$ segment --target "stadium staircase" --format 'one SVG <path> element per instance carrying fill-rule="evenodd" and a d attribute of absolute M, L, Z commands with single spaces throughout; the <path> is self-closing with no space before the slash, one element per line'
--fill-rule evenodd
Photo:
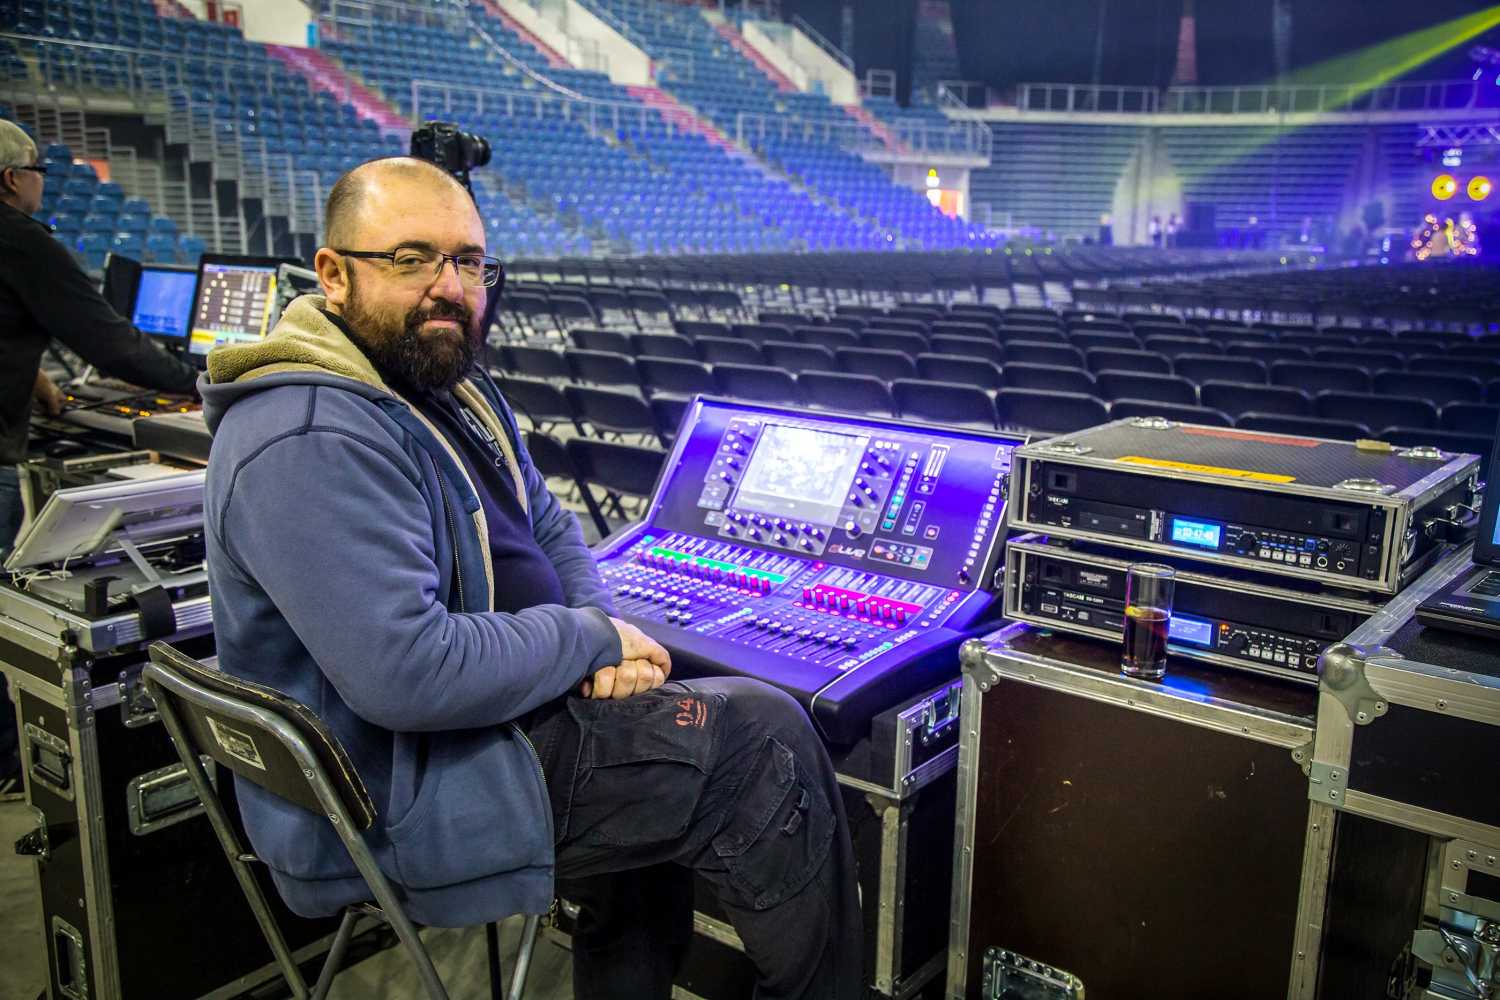
<path fill-rule="evenodd" d="M 727 21 L 722 21 L 714 26 L 719 35 L 725 39 L 733 48 L 754 65 L 783 93 L 796 92 L 798 89 L 794 82 L 773 65 L 758 51 L 749 45 L 737 29 Z"/>
<path fill-rule="evenodd" d="M 844 105 L 843 109 L 850 117 L 870 131 L 891 151 L 901 153 L 910 153 L 910 148 L 897 137 L 886 124 L 878 119 L 867 109 L 860 105 Z"/>
<path fill-rule="evenodd" d="M 489 15 L 502 24 L 507 30 L 532 47 L 544 58 L 548 66 L 553 69 L 565 69 L 571 66 L 568 60 L 513 18 L 494 0 L 480 0 L 479 6 Z"/>
<path fill-rule="evenodd" d="M 411 124 L 375 94 L 347 73 L 324 53 L 314 49 L 274 45 L 266 45 L 267 51 L 291 70 L 305 79 L 313 89 L 346 101 L 362 119 L 373 122 L 385 132 L 406 132 Z"/>
<path fill-rule="evenodd" d="M 738 148 L 733 141 L 715 126 L 698 115 L 675 98 L 658 88 L 651 86 L 626 86 L 625 90 L 634 98 L 657 112 L 662 119 L 687 132 L 701 136 L 711 144 L 728 152 L 736 152 Z"/>

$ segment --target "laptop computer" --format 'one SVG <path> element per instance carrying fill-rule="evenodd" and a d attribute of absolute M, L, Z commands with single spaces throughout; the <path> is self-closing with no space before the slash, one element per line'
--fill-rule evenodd
<path fill-rule="evenodd" d="M 1459 575 L 1443 589 L 1418 606 L 1416 616 L 1422 625 L 1486 636 L 1500 636 L 1500 523 L 1497 519 L 1497 510 L 1500 506 L 1500 490 L 1487 485 L 1482 503 L 1473 556 L 1473 564 L 1468 571 Z M 1489 468 L 1495 470 L 1500 459 L 1500 430 L 1498 428 Z"/>

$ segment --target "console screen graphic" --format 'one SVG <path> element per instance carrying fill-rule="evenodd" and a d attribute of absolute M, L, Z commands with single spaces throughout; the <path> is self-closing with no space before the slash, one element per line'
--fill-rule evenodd
<path fill-rule="evenodd" d="M 804 427 L 770 424 L 761 435 L 737 494 L 735 503 L 741 510 L 749 510 L 823 524 L 831 524 L 837 519 L 844 503 L 844 495 L 870 439 Z"/>

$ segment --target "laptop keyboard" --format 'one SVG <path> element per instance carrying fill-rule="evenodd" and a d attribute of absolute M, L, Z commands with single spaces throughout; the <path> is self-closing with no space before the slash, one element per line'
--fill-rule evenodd
<path fill-rule="evenodd" d="M 1500 596 L 1500 572 L 1489 572 L 1469 588 L 1469 593 L 1473 595 L 1491 597 Z"/>

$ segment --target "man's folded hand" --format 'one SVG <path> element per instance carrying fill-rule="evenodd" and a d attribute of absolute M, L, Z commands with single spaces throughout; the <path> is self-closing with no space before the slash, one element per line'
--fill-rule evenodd
<path fill-rule="evenodd" d="M 647 660 L 641 659 L 628 659 L 617 666 L 602 668 L 583 680 L 580 689 L 582 696 L 596 700 L 623 699 L 648 691 L 660 686 L 665 682 L 667 674 L 662 668 Z"/>

